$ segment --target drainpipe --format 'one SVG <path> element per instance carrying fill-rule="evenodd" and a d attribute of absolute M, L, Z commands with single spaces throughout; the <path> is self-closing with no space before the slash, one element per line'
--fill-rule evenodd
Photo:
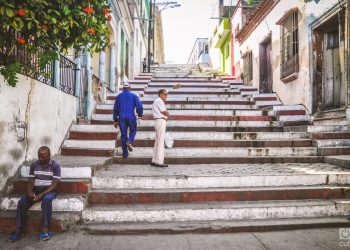
<path fill-rule="evenodd" d="M 93 102 L 92 83 L 92 74 L 91 59 L 91 55 L 89 52 L 85 52 L 86 62 L 87 83 L 87 93 L 86 100 L 85 119 L 90 120 L 91 118 L 92 113 L 93 109 Z"/>
<path fill-rule="evenodd" d="M 110 89 L 114 92 L 116 92 L 116 58 L 117 58 L 116 51 L 116 47 L 114 43 L 112 43 L 110 48 L 111 52 L 110 63 Z"/>

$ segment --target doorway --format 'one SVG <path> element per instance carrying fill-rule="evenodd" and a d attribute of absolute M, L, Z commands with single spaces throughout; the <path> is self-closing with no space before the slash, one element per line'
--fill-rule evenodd
<path fill-rule="evenodd" d="M 319 113 L 323 111 L 345 108 L 346 104 L 346 97 L 347 93 L 345 71 L 345 54 L 344 56 L 345 40 L 344 30 L 345 24 L 345 14 L 344 10 L 340 10 L 331 16 L 326 20 L 313 29 L 313 65 L 314 69 L 313 86 L 313 109 L 314 113 Z"/>
<path fill-rule="evenodd" d="M 260 45 L 259 52 L 260 76 L 260 78 L 259 89 L 260 93 L 272 93 L 273 89 L 272 67 L 271 59 L 272 57 L 272 48 L 271 35 L 269 35 L 269 37 L 264 40 Z"/>

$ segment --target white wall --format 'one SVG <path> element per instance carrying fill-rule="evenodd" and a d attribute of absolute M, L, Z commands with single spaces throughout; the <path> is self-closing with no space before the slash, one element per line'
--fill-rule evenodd
<path fill-rule="evenodd" d="M 339 2 L 335 0 L 320 1 L 317 5 L 315 2 L 306 3 L 302 1 L 281 0 L 277 5 L 257 27 L 251 34 L 248 39 L 243 42 L 240 46 L 240 54 L 243 55 L 247 50 L 252 50 L 253 54 L 253 85 L 259 87 L 259 45 L 267 36 L 271 31 L 272 37 L 272 59 L 273 81 L 273 91 L 277 92 L 283 103 L 288 105 L 297 104 L 304 104 L 310 111 L 312 100 L 312 90 L 310 74 L 311 70 L 310 64 L 311 54 L 310 56 L 311 33 L 309 25 L 312 21 L 316 19 Z M 289 10 L 298 6 L 299 12 L 299 70 L 298 79 L 285 83 L 280 80 L 280 65 L 281 61 L 280 52 L 280 26 L 275 23 Z M 241 59 L 241 66 L 244 64 Z"/>
<path fill-rule="evenodd" d="M 19 166 L 26 160 L 37 159 L 37 150 L 41 145 L 49 146 L 52 154 L 57 154 L 68 130 L 76 117 L 76 97 L 66 94 L 54 88 L 22 75 L 18 75 L 19 79 L 16 87 L 11 87 L 6 84 L 2 76 L 0 76 L 0 104 L 1 108 L 0 117 L 0 190 L 3 189 L 7 179 L 15 174 Z M 13 125 L 16 121 L 24 121 L 27 125 L 27 135 L 24 141 L 18 143 L 16 134 Z"/>

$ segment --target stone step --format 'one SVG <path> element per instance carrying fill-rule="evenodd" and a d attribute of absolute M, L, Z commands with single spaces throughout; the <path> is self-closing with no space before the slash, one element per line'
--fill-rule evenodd
<path fill-rule="evenodd" d="M 322 163 L 312 164 L 293 163 L 285 164 L 282 163 L 270 164 L 203 164 L 189 165 L 187 164 L 171 166 L 160 171 L 158 168 L 147 165 L 134 165 L 131 169 L 129 164 L 117 164 L 109 166 L 105 171 L 99 173 L 92 178 L 92 188 L 95 189 L 125 189 L 131 190 L 136 189 L 199 189 L 222 188 L 252 188 L 264 187 L 269 188 L 276 187 L 299 186 L 326 185 L 348 185 L 350 182 L 350 170 Z"/>
<path fill-rule="evenodd" d="M 59 183 L 58 187 L 57 188 L 58 193 L 73 193 L 71 194 L 78 193 L 87 193 L 89 192 L 90 180 L 88 179 L 71 179 L 63 178 Z M 17 180 L 16 180 L 14 184 L 13 185 L 13 193 L 17 193 L 17 194 L 21 193 L 24 194 L 27 190 L 28 179 L 26 178 L 21 178 Z"/>
<path fill-rule="evenodd" d="M 96 157 L 87 157 L 85 158 L 89 158 L 87 160 L 91 160 L 89 164 L 87 161 L 84 165 L 84 162 L 76 164 L 68 165 L 68 166 L 64 164 L 63 165 L 61 161 L 57 161 L 61 166 L 61 177 L 64 178 L 76 179 L 87 178 L 91 178 L 92 174 L 99 169 L 100 169 L 104 168 L 105 162 L 104 158 L 98 158 L 98 160 L 103 162 L 94 165 L 94 161 L 96 161 Z M 23 165 L 20 169 L 20 173 L 21 177 L 25 177 L 25 178 L 29 177 L 29 175 L 30 165 Z M 80 160 L 82 160 L 81 157 L 74 157 L 74 156 L 71 158 L 76 158 L 75 161 L 77 162 Z M 84 157 L 83 161 L 87 159 L 85 159 Z"/>
<path fill-rule="evenodd" d="M 350 132 L 326 132 L 324 133 L 313 133 L 311 134 L 311 138 L 315 140 L 322 140 L 339 139 L 350 139 Z"/>
<path fill-rule="evenodd" d="M 229 84 L 216 83 L 206 82 L 197 83 L 185 82 L 180 83 L 172 82 L 162 83 L 154 82 L 150 82 L 148 86 L 148 89 L 157 89 L 164 88 L 168 89 L 168 87 L 171 92 L 173 88 L 174 89 L 179 89 L 186 88 L 184 89 L 191 88 L 199 89 L 206 88 L 216 88 L 214 89 L 221 88 L 229 88 Z"/>
<path fill-rule="evenodd" d="M 202 114 L 185 115 L 187 114 L 181 115 L 181 112 L 176 112 L 180 114 L 178 115 L 172 114 L 168 117 L 167 121 L 255 121 L 257 122 L 262 121 L 266 121 L 270 122 L 274 121 L 274 117 L 267 116 L 261 115 L 221 115 L 216 112 L 212 115 L 208 114 L 208 115 L 205 114 L 201 115 Z M 145 114 L 140 121 L 140 123 L 144 122 L 145 121 L 154 121 L 154 119 L 153 115 L 149 114 Z"/>
<path fill-rule="evenodd" d="M 312 228 L 333 227 L 340 228 L 348 227 L 349 221 L 347 217 L 335 216 L 331 217 L 297 218 L 289 219 L 291 218 L 284 219 L 250 220 L 228 221 L 221 220 L 217 221 L 180 222 L 146 223 L 131 223 L 125 224 L 117 223 L 93 223 L 85 224 L 80 228 L 89 234 L 100 235 L 131 235 L 166 234 L 182 234 L 197 233 L 201 234 L 206 233 L 223 233 L 256 232 L 291 230 Z"/>
<path fill-rule="evenodd" d="M 319 155 L 323 156 L 338 155 L 350 155 L 350 147 L 342 146 L 338 146 L 340 147 L 327 147 L 319 148 L 318 151 Z"/>
<path fill-rule="evenodd" d="M 187 203 L 240 201 L 282 200 L 326 199 L 350 199 L 350 188 L 347 186 L 314 186 L 310 187 L 290 186 L 288 187 L 277 187 L 255 188 L 216 188 L 194 189 L 153 189 L 149 190 L 139 189 L 126 190 L 114 189 L 96 189 L 91 191 L 88 198 L 89 204 L 133 204 L 178 203 Z"/>
<path fill-rule="evenodd" d="M 118 223 L 141 222 L 152 222 L 203 221 L 214 221 L 219 220 L 232 221 L 252 219 L 256 220 L 263 219 L 274 219 L 289 218 L 312 217 L 337 216 L 349 215 L 349 210 L 342 200 L 337 201 L 329 200 L 297 200 L 295 201 L 270 201 L 248 202 L 222 202 L 218 203 L 166 204 L 128 205 L 94 205 L 86 209 L 82 213 L 82 219 L 84 223 Z"/>
<path fill-rule="evenodd" d="M 338 155 L 336 156 L 328 156 L 324 157 L 324 160 L 326 163 L 341 167 L 345 168 L 350 169 L 350 155 Z"/>
<path fill-rule="evenodd" d="M 350 146 L 350 140 L 348 139 L 326 139 L 322 140 L 314 140 L 313 146 L 320 148 L 331 147 L 339 147 Z"/>
<path fill-rule="evenodd" d="M 314 118 L 314 124 L 317 125 L 347 125 L 346 117 L 344 116 L 345 117 L 329 118 Z"/>
<path fill-rule="evenodd" d="M 312 140 L 301 140 L 293 141 L 289 140 L 285 141 L 277 141 L 255 140 L 213 140 L 211 139 L 207 140 L 199 139 L 195 140 L 187 139 L 175 139 L 174 142 L 173 148 L 181 148 L 179 147 L 185 148 L 190 147 L 188 148 L 196 147 L 200 148 L 215 147 L 219 148 L 234 147 L 238 147 L 263 148 L 267 147 L 271 148 L 280 147 L 309 147 L 313 146 Z M 133 144 L 133 146 L 138 147 L 154 147 L 154 140 L 146 140 L 136 139 Z"/>
<path fill-rule="evenodd" d="M 307 139 L 309 138 L 309 134 L 305 132 L 255 132 L 257 133 L 249 132 L 184 132 L 172 132 L 171 134 L 174 140 L 188 139 L 205 140 L 211 139 L 216 140 L 288 140 Z M 84 139 L 83 134 L 86 135 L 86 138 L 97 136 L 101 133 L 101 137 L 109 135 L 109 139 L 115 139 L 117 130 L 111 125 L 73 125 L 70 131 L 70 135 L 74 135 L 74 132 L 81 132 L 81 138 L 78 139 Z M 154 139 L 156 134 L 142 131 L 138 131 L 136 138 L 140 140 L 145 140 Z"/>
<path fill-rule="evenodd" d="M 267 164 L 278 163 L 322 163 L 324 159 L 320 156 L 237 156 L 215 157 L 211 156 L 191 157 L 173 157 L 165 156 L 165 164 L 177 165 L 192 164 L 258 164 L 269 163 Z M 112 161 L 116 164 L 136 165 L 139 164 L 148 165 L 151 163 L 152 155 L 148 155 L 143 157 L 130 157 L 125 159 L 120 156 L 114 156 Z"/>
<path fill-rule="evenodd" d="M 206 126 L 235 127 L 245 126 L 252 127 L 258 127 L 269 126 L 273 125 L 272 117 L 260 116 L 169 116 L 169 120 L 167 122 L 167 127 L 177 126 L 175 127 L 194 126 L 204 127 Z M 93 114 L 91 124 L 98 124 L 94 121 L 102 121 L 106 122 L 101 124 L 113 124 L 113 119 L 112 115 L 100 114 Z M 154 126 L 154 119 L 150 116 L 145 116 L 139 122 L 139 127 L 148 126 Z"/>
<path fill-rule="evenodd" d="M 312 140 L 276 140 L 272 141 L 260 140 L 221 140 L 196 138 L 194 139 L 175 139 L 173 148 L 184 148 L 185 151 L 190 150 L 194 147 L 203 148 L 210 148 L 214 147 L 221 148 L 235 148 L 239 149 L 250 148 L 254 149 L 257 148 L 283 148 L 312 147 Z M 102 150 L 109 151 L 114 149 L 116 144 L 115 139 L 107 140 L 87 140 L 87 138 L 83 140 L 69 139 L 64 142 L 62 150 L 67 149 L 74 148 L 96 150 Z M 136 148 L 150 147 L 154 147 L 154 139 L 150 139 L 146 138 L 142 139 L 137 137 L 133 144 Z M 153 135 L 154 138 L 154 132 Z"/>
<path fill-rule="evenodd" d="M 212 110 L 209 109 L 205 110 L 172 110 L 171 112 L 171 116 L 197 116 L 195 115 L 202 116 L 265 116 L 269 115 L 267 111 L 257 110 Z M 113 114 L 113 105 L 98 105 L 96 108 L 95 113 L 98 114 Z M 144 115 L 151 115 L 153 112 L 149 109 L 144 109 Z"/>
<path fill-rule="evenodd" d="M 172 78 L 168 77 L 170 78 L 153 78 L 151 81 L 151 83 L 165 83 L 169 82 L 177 84 L 176 83 L 188 82 L 191 83 L 221 83 L 223 82 L 219 79 L 216 79 L 208 77 L 204 77 L 188 78 L 182 78 L 180 77 L 176 78 Z M 211 78 L 210 79 L 210 80 L 207 79 Z"/>
<path fill-rule="evenodd" d="M 86 195 L 72 194 L 58 194 L 56 198 L 54 199 L 52 203 L 52 207 L 53 211 L 72 212 L 76 211 L 74 212 L 82 211 L 86 206 L 87 201 L 86 200 Z M 20 197 L 21 196 L 15 195 L 9 195 L 11 196 L 4 197 L 1 199 L 0 208 L 3 210 L 16 210 L 18 201 L 19 201 Z M 38 202 L 31 207 L 30 210 L 41 211 L 41 202 Z"/>
<path fill-rule="evenodd" d="M 66 147 L 61 149 L 61 155 L 66 156 L 79 156 L 98 157 L 110 157 L 115 155 L 115 149 L 99 148 L 82 148 L 70 147 Z"/>
<path fill-rule="evenodd" d="M 257 101 L 259 100 L 255 101 L 255 105 L 259 108 L 264 108 L 272 106 L 282 106 L 283 104 L 282 102 L 277 100 L 278 101 L 259 101 L 261 100 Z"/>
<path fill-rule="evenodd" d="M 166 107 L 169 110 L 180 110 L 184 111 L 185 110 L 230 110 L 234 111 L 238 110 L 245 111 L 255 110 L 256 112 L 257 108 L 253 105 L 239 105 L 211 104 L 167 104 Z M 106 104 L 99 104 L 96 109 L 113 109 L 114 101 L 107 101 Z M 143 104 L 143 109 L 146 110 L 151 110 L 153 105 L 151 104 Z"/>
<path fill-rule="evenodd" d="M 50 231 L 55 232 L 61 232 L 69 230 L 78 230 L 78 226 L 81 220 L 81 212 L 76 212 L 72 211 L 68 212 L 63 212 L 53 211 L 52 218 L 50 222 Z M 0 211 L 0 232 L 8 234 L 14 232 L 16 229 L 16 222 L 15 218 L 16 216 L 15 211 Z M 28 211 L 27 222 L 24 231 L 28 233 L 36 233 L 41 232 L 42 228 L 42 211 L 35 211 L 31 210 Z"/>
<path fill-rule="evenodd" d="M 168 99 L 170 96 L 183 95 L 189 96 L 196 95 L 205 95 L 209 96 L 216 95 L 239 95 L 241 91 L 234 89 L 227 89 L 221 88 L 223 89 L 213 88 L 190 88 L 182 89 L 184 88 L 181 88 L 177 89 L 168 89 L 169 95 Z M 148 88 L 144 90 L 145 95 L 156 96 L 158 95 L 158 90 L 160 89 L 152 88 Z"/>
<path fill-rule="evenodd" d="M 179 148 L 166 149 L 165 157 L 181 157 L 185 158 L 190 157 L 221 157 L 223 158 L 228 157 L 230 158 L 236 156 L 246 157 L 247 156 L 312 156 L 317 155 L 317 148 L 313 147 L 294 147 L 296 148 L 288 147 L 273 148 L 271 147 L 258 148 L 246 147 L 226 147 L 222 148 L 208 147 L 204 148 L 178 147 Z M 153 154 L 153 147 L 139 147 L 130 153 L 131 157 L 147 157 Z M 121 149 L 117 148 L 117 154 L 122 154 Z"/>
<path fill-rule="evenodd" d="M 167 124 L 167 131 L 172 132 L 201 132 L 205 131 L 216 132 L 243 132 L 248 133 L 269 132 L 273 133 L 278 132 L 283 132 L 283 127 L 270 127 L 266 126 L 260 127 L 259 126 L 251 127 L 243 126 L 245 127 L 228 126 L 224 127 L 216 126 L 214 123 L 213 126 L 209 126 L 204 127 L 199 124 L 196 125 L 192 123 L 185 124 L 182 126 L 178 126 L 170 121 Z M 91 126 L 97 127 L 99 131 L 104 131 L 107 133 L 115 133 L 117 130 L 111 125 L 102 125 L 103 121 L 92 120 L 91 125 L 87 125 L 82 131 L 84 131 Z M 147 127 L 143 120 L 142 122 L 138 127 L 138 131 L 154 131 L 154 124 L 149 123 Z M 111 122 L 107 122 L 107 124 L 112 124 Z M 84 126 L 86 125 L 76 125 L 79 126 Z M 71 132 L 78 132 L 75 130 Z M 108 131 L 105 129 L 109 128 Z M 100 134 L 104 134 L 103 132 Z"/>
<path fill-rule="evenodd" d="M 285 128 L 286 131 L 292 131 L 296 132 L 297 131 L 301 132 L 303 131 L 313 133 L 318 133 L 337 132 L 347 132 L 349 131 L 347 125 L 309 125 L 307 126 L 293 126 Z"/>

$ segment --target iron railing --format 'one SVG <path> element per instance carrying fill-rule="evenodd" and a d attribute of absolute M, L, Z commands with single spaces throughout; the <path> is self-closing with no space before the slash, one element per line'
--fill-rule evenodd
<path fill-rule="evenodd" d="M 21 69 L 20 73 L 24 75 L 37 80 L 41 82 L 50 86 L 55 86 L 54 78 L 55 74 L 55 62 L 50 60 L 45 65 L 41 65 L 41 61 L 44 55 L 49 52 L 49 49 L 41 48 L 37 49 L 35 53 L 29 51 L 27 47 L 13 42 L 12 43 L 10 39 L 4 42 L 6 46 L 0 47 L 0 65 L 7 65 L 12 63 L 17 62 L 21 64 Z M 73 95 L 75 94 L 75 84 L 76 64 L 72 61 L 62 55 L 60 55 L 59 69 L 60 73 L 59 82 L 59 89 L 64 92 Z M 14 36 L 19 37 L 21 35 L 17 32 L 13 32 Z"/>
<path fill-rule="evenodd" d="M 75 89 L 76 69 L 76 65 L 74 62 L 67 58 L 61 55 L 60 60 L 60 74 L 59 89 L 64 92 L 73 95 L 75 95 Z"/>

